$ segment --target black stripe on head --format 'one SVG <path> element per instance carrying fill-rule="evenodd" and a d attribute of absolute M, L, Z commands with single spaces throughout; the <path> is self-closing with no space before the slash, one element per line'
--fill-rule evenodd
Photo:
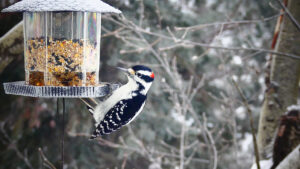
<path fill-rule="evenodd" d="M 141 65 L 135 65 L 137 66 L 133 66 L 132 68 L 135 72 L 140 70 L 152 72 L 152 70 L 148 67 Z"/>
<path fill-rule="evenodd" d="M 144 80 L 146 82 L 152 82 L 154 79 L 148 76 L 144 75 L 140 75 L 140 78 Z"/>
<path fill-rule="evenodd" d="M 137 82 L 139 88 L 137 89 L 140 91 L 145 89 L 145 87 L 139 82 Z"/>

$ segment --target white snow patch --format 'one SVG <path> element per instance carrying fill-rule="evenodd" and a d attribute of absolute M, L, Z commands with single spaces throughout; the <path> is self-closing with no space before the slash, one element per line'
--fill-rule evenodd
<path fill-rule="evenodd" d="M 245 119 L 246 117 L 246 111 L 245 107 L 241 106 L 239 107 L 235 110 L 235 112 L 236 114 L 239 119 Z"/>
<path fill-rule="evenodd" d="M 225 84 L 224 80 L 220 79 L 216 79 L 212 80 L 210 83 L 209 81 L 209 85 L 215 86 L 215 87 L 219 88 L 223 88 Z"/>
<path fill-rule="evenodd" d="M 189 118 L 189 119 L 185 121 L 185 125 L 189 127 L 192 126 L 193 122 L 194 124 L 194 119 L 193 118 Z"/>
<path fill-rule="evenodd" d="M 194 55 L 195 56 L 192 56 L 191 60 L 194 61 L 198 59 L 198 56 Z"/>
<path fill-rule="evenodd" d="M 267 169 L 272 168 L 270 167 L 274 164 L 273 163 L 272 159 L 267 159 L 269 160 L 261 160 L 259 161 L 260 167 L 262 169 Z M 252 169 L 257 169 L 257 165 L 255 161 L 255 164 L 254 162 L 251 168 Z"/>
<path fill-rule="evenodd" d="M 215 112 L 214 113 L 216 117 L 222 117 L 223 116 L 223 112 L 221 110 L 217 109 L 213 111 Z"/>
<path fill-rule="evenodd" d="M 258 64 L 256 60 L 250 60 L 246 63 L 250 66 L 258 67 Z"/>
<path fill-rule="evenodd" d="M 190 8 L 186 5 L 185 4 L 181 6 L 181 11 L 184 15 L 185 14 L 189 15 L 194 16 L 194 14 L 191 8 Z"/>
<path fill-rule="evenodd" d="M 240 45 L 243 47 L 241 48 L 245 48 L 249 47 L 245 44 Z"/>
<path fill-rule="evenodd" d="M 205 7 L 206 6 L 208 8 L 209 8 L 216 3 L 216 0 L 210 0 L 206 1 Z"/>
<path fill-rule="evenodd" d="M 218 54 L 216 50 L 215 49 L 212 49 L 208 50 L 208 55 L 211 56 L 216 56 Z"/>
<path fill-rule="evenodd" d="M 241 80 L 247 83 L 251 83 L 252 81 L 252 76 L 249 74 L 244 74 L 241 76 Z"/>
<path fill-rule="evenodd" d="M 238 80 L 238 77 L 235 75 L 233 75 L 232 78 L 235 82 L 236 81 Z"/>
<path fill-rule="evenodd" d="M 181 114 L 174 111 L 172 111 L 171 114 L 172 118 L 179 123 L 183 124 L 189 127 L 194 123 L 194 119 L 190 118 L 186 120 L 184 116 Z"/>
<path fill-rule="evenodd" d="M 237 65 L 242 65 L 242 60 L 240 56 L 235 55 L 235 56 L 232 57 L 231 63 Z"/>
<path fill-rule="evenodd" d="M 264 85 L 265 81 L 264 77 L 260 76 L 262 77 L 259 77 L 258 82 L 261 84 L 259 85 Z"/>
<path fill-rule="evenodd" d="M 300 105 L 292 105 L 286 108 L 288 109 L 286 110 L 291 111 L 293 110 L 300 111 Z"/>
<path fill-rule="evenodd" d="M 244 152 L 248 152 L 249 149 L 252 145 L 252 134 L 248 133 L 245 133 L 245 137 L 242 141 L 241 139 L 240 145 L 241 143 L 241 150 Z"/>
<path fill-rule="evenodd" d="M 264 31 L 263 36 L 264 39 L 271 39 L 272 35 L 273 36 L 270 32 L 266 31 Z"/>
<path fill-rule="evenodd" d="M 122 2 L 126 5 L 124 6 L 129 6 L 130 4 L 129 0 L 125 0 Z"/>
<path fill-rule="evenodd" d="M 193 8 L 195 5 L 195 0 L 191 0 L 189 1 L 187 6 L 190 8 Z"/>
<path fill-rule="evenodd" d="M 223 36 L 220 40 L 222 44 L 226 47 L 228 47 L 232 45 L 233 41 L 233 40 L 232 36 L 225 36 L 227 35 Z"/>
<path fill-rule="evenodd" d="M 258 97 L 259 101 L 262 101 L 264 99 L 264 95 L 262 94 L 261 93 Z"/>
<path fill-rule="evenodd" d="M 207 127 L 212 128 L 214 127 L 214 124 L 209 122 L 208 124 L 207 122 Z"/>

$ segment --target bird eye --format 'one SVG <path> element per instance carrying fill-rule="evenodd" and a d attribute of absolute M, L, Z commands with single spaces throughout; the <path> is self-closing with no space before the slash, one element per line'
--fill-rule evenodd
<path fill-rule="evenodd" d="M 139 78 L 141 75 L 140 73 L 136 73 L 136 74 Z"/>

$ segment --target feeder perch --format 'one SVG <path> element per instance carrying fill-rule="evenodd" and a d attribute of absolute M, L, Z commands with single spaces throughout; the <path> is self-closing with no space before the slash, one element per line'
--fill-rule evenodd
<path fill-rule="evenodd" d="M 2 12 L 23 12 L 24 28 L 24 50 L 25 72 L 25 81 L 17 82 L 4 83 L 4 89 L 7 94 L 11 94 L 35 97 L 99 97 L 107 95 L 110 90 L 110 85 L 105 85 L 99 82 L 100 56 L 101 18 L 101 13 L 120 13 L 122 12 L 99 0 L 23 0 L 3 10 Z"/>

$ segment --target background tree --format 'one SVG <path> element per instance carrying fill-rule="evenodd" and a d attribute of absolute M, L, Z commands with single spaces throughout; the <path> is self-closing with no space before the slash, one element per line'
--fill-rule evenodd
<path fill-rule="evenodd" d="M 297 104 L 299 89 L 300 67 L 300 60 L 293 58 L 280 55 L 273 55 L 272 62 L 271 70 L 270 83 L 266 90 L 265 94 L 265 98 L 262 109 L 260 119 L 258 135 L 258 139 L 259 147 L 262 157 L 262 158 L 266 158 L 270 144 L 274 138 L 275 132 L 278 127 L 279 123 L 279 118 L 287 111 L 287 107 L 292 105 Z M 283 21 L 279 34 L 278 42 L 275 50 L 281 52 L 287 53 L 291 53 L 296 55 L 300 55 L 298 48 L 300 44 L 300 30 L 287 15 L 283 19 Z M 288 4 L 287 7 L 290 12 L 294 18 L 298 21 L 300 20 L 300 2 L 292 0 L 288 0 Z"/>

